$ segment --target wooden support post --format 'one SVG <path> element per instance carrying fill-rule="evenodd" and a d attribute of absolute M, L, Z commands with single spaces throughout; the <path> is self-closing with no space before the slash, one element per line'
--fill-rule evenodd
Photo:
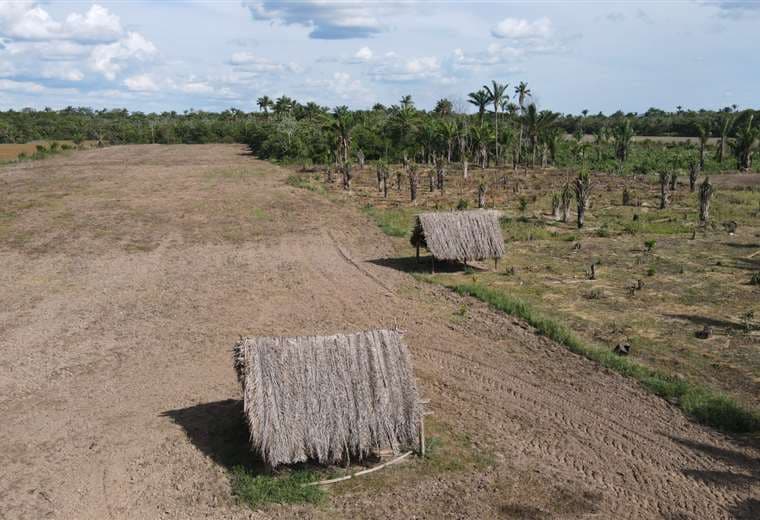
<path fill-rule="evenodd" d="M 420 446 L 420 455 L 423 459 L 425 456 L 425 434 L 424 417 L 424 413 L 420 418 L 420 438 L 419 442 Z"/>
<path fill-rule="evenodd" d="M 420 248 L 419 243 L 416 247 L 416 259 L 417 263 L 419 263 L 420 257 Z"/>
<path fill-rule="evenodd" d="M 495 271 L 498 271 L 498 257 L 495 257 L 494 260 L 494 266 Z"/>

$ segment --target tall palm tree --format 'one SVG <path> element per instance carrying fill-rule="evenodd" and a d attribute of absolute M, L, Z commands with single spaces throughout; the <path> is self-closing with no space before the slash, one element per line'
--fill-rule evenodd
<path fill-rule="evenodd" d="M 747 171 L 751 169 L 752 165 L 752 156 L 754 152 L 755 145 L 760 135 L 760 128 L 757 127 L 753 128 L 752 125 L 754 114 L 750 114 L 746 125 L 742 125 L 736 132 L 736 138 L 733 146 L 735 155 L 737 162 L 737 168 L 742 171 Z"/>
<path fill-rule="evenodd" d="M 717 154 L 717 158 L 720 163 L 722 163 L 726 153 L 728 135 L 734 123 L 734 114 L 727 112 L 722 115 L 720 122 L 720 143 Z"/>
<path fill-rule="evenodd" d="M 705 152 L 707 143 L 709 139 L 709 133 L 710 135 L 709 127 L 701 123 L 696 123 L 695 126 L 699 140 L 700 145 L 699 156 L 699 167 L 701 171 L 704 171 L 705 161 Z"/>
<path fill-rule="evenodd" d="M 405 95 L 401 97 L 400 103 L 402 108 L 412 108 L 414 107 L 414 103 L 411 95 Z"/>
<path fill-rule="evenodd" d="M 270 97 L 265 95 L 258 98 L 257 102 L 258 108 L 262 111 L 268 116 L 268 111 L 270 107 L 272 107 L 273 103 Z"/>
<path fill-rule="evenodd" d="M 530 96 L 531 92 L 526 83 L 521 81 L 519 84 L 514 90 L 518 100 L 518 108 L 523 116 L 525 113 L 525 102 L 528 96 Z M 518 153 L 517 158 L 517 162 L 520 163 L 523 138 L 524 134 L 524 127 L 522 122 L 520 126 L 519 139 L 517 150 Z"/>
<path fill-rule="evenodd" d="M 332 130 L 335 134 L 336 140 L 336 159 L 344 166 L 348 164 L 350 146 L 351 144 L 351 132 L 355 124 L 352 114 L 346 106 L 339 106 L 334 109 L 332 118 L 328 123 L 328 128 Z"/>
<path fill-rule="evenodd" d="M 498 117 L 500 108 L 505 100 L 505 95 L 508 100 L 509 96 L 506 92 L 509 84 L 501 84 L 492 79 L 492 83 L 491 87 L 484 85 L 483 89 L 488 96 L 489 100 L 493 105 L 494 109 L 495 133 L 497 137 L 496 142 L 496 160 L 498 166 L 500 159 L 498 135 L 499 137 Z"/>
<path fill-rule="evenodd" d="M 628 152 L 634 133 L 630 120 L 626 118 L 620 124 L 613 128 L 613 138 L 615 142 L 616 154 L 617 158 L 624 163 L 628 155 Z"/>
<path fill-rule="evenodd" d="M 439 125 L 439 132 L 442 138 L 446 142 L 447 150 L 447 162 L 451 162 L 454 141 L 457 136 L 458 129 L 454 120 L 450 119 L 446 119 L 441 121 Z"/>
<path fill-rule="evenodd" d="M 541 133 L 553 123 L 559 115 L 547 110 L 539 112 L 534 102 L 527 106 L 523 117 L 522 122 L 527 130 L 532 155 L 531 166 L 535 167 L 537 149 Z"/>
<path fill-rule="evenodd" d="M 468 101 L 469 103 L 478 107 L 479 120 L 482 127 L 483 117 L 489 102 L 489 98 L 488 93 L 482 89 L 477 91 L 469 93 L 468 96 Z"/>
<path fill-rule="evenodd" d="M 528 87 L 527 82 L 520 82 L 518 86 L 514 90 L 518 100 L 518 106 L 523 112 L 526 108 L 525 103 L 526 98 L 531 95 L 531 91 Z"/>

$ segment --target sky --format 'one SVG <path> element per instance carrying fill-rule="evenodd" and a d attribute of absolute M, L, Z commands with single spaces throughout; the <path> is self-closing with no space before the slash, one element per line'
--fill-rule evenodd
<path fill-rule="evenodd" d="M 525 80 L 540 107 L 562 112 L 642 112 L 651 107 L 666 109 L 714 109 L 735 104 L 742 108 L 760 106 L 760 1 L 718 0 L 651 1 L 647 2 L 579 1 L 488 2 L 279 0 L 181 1 L 0 1 L 0 109 L 82 106 L 148 111 L 221 110 L 232 107 L 253 111 L 258 97 L 284 95 L 330 107 L 370 108 L 374 103 L 395 104 L 404 94 L 411 94 L 418 108 L 431 109 L 439 98 L 448 97 L 460 111 L 473 109 L 466 102 L 467 94 L 494 80 L 514 86 Z"/>

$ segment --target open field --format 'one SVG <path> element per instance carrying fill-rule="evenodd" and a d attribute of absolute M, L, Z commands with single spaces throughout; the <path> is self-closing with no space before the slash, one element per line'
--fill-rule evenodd
<path fill-rule="evenodd" d="M 461 198 L 472 201 L 476 184 L 421 198 L 418 208 L 408 208 L 406 187 L 386 202 L 376 193 L 369 168 L 358 178 L 353 195 L 344 194 L 312 178 L 291 178 L 291 171 L 254 159 L 239 145 L 105 147 L 0 168 L 0 382 L 3 433 L 0 443 L 0 517 L 15 518 L 529 518 L 757 518 L 760 513 L 760 452 L 756 439 L 723 434 L 687 419 L 680 410 L 625 378 L 563 348 L 518 319 L 496 312 L 481 302 L 415 279 L 408 271 L 426 271 L 409 258 L 405 239 L 388 237 L 371 220 L 380 219 L 388 232 L 404 233 L 419 207 L 451 208 Z M 719 226 L 690 240 L 692 213 L 683 186 L 674 209 L 662 214 L 651 208 L 652 190 L 634 187 L 642 207 L 618 207 L 620 179 L 600 179 L 584 233 L 545 218 L 547 187 L 564 176 L 527 173 L 516 191 L 492 186 L 488 196 L 507 211 L 508 257 L 499 272 L 451 270 L 445 280 L 472 280 L 519 293 L 570 321 L 583 335 L 600 342 L 630 338 L 637 358 L 724 386 L 750 403 L 758 388 L 755 332 L 744 332 L 739 316 L 756 293 L 739 261 L 760 248 L 751 221 L 759 192 L 719 190 L 714 209 L 715 221 L 738 220 L 737 236 L 728 236 Z M 436 457 L 384 470 L 365 480 L 337 485 L 316 505 L 269 506 L 253 512 L 230 495 L 233 466 L 259 468 L 249 451 L 230 350 L 240 334 L 321 334 L 395 324 L 405 331 L 422 395 L 431 399 L 433 444 L 441 445 Z M 692 316 L 714 319 L 715 337 L 702 344 L 688 338 L 700 324 Z M 646 286 L 632 298 L 626 296 L 625 280 L 642 278 Z M 599 257 L 598 281 L 585 281 L 584 269 Z M 635 230 L 624 229 L 633 211 L 641 214 Z M 742 384 L 735 384 L 711 363 L 719 363 Z M 658 241 L 650 254 L 640 250 L 650 237 Z"/>

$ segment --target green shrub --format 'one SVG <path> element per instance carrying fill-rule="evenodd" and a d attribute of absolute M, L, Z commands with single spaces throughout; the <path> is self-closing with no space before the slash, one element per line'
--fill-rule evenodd
<path fill-rule="evenodd" d="M 750 285 L 760 285 L 760 272 L 754 272 L 751 276 L 750 281 Z"/>

